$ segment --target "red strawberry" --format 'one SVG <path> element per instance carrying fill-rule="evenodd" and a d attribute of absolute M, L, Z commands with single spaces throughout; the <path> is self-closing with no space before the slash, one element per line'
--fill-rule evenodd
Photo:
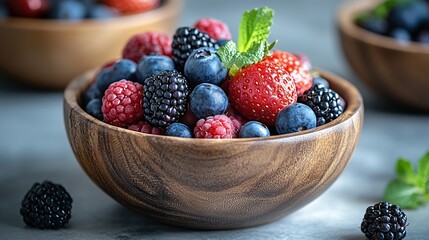
<path fill-rule="evenodd" d="M 133 36 L 129 39 L 123 50 L 123 58 L 132 60 L 137 63 L 139 62 L 142 57 L 147 55 L 154 54 L 166 55 L 167 56 L 172 57 L 172 52 L 171 54 L 172 49 L 171 44 L 172 46 L 172 38 L 168 35 L 163 33 L 153 32 L 145 32 Z"/>
<path fill-rule="evenodd" d="M 147 11 L 152 9 L 158 6 L 160 2 L 160 0 L 101 0 L 101 2 L 107 5 L 116 9 L 120 12 L 125 13 L 134 13 Z"/>
<path fill-rule="evenodd" d="M 236 74 L 229 82 L 229 100 L 234 109 L 242 116 L 249 120 L 259 121 L 270 126 L 274 125 L 278 113 L 285 107 L 297 101 L 297 95 L 294 81 L 284 69 L 284 68 L 270 61 L 263 60 L 261 62 L 248 66 Z"/>
<path fill-rule="evenodd" d="M 227 25 L 223 22 L 219 20 L 211 18 L 200 18 L 194 25 L 195 28 L 198 28 L 201 32 L 205 32 L 206 33 L 212 38 L 215 40 L 221 40 L 219 39 L 230 40 L 231 38 L 231 34 Z"/>
<path fill-rule="evenodd" d="M 300 96 L 307 90 L 312 87 L 312 77 L 306 66 L 294 55 L 290 53 L 282 51 L 274 51 L 271 56 L 266 57 L 267 60 L 272 61 L 279 65 L 284 67 L 284 68 L 294 80 L 296 85 L 297 94 Z"/>

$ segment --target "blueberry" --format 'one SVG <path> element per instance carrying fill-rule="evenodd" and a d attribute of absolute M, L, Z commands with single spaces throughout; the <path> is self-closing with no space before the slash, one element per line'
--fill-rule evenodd
<path fill-rule="evenodd" d="M 51 8 L 50 13 L 51 18 L 57 19 L 74 20 L 80 20 L 86 17 L 86 8 L 85 4 L 81 1 L 71 0 L 63 0 L 61 1 L 53 1 L 53 4 Z"/>
<path fill-rule="evenodd" d="M 184 68 L 184 74 L 192 88 L 201 83 L 209 83 L 219 85 L 226 79 L 227 75 L 227 70 L 224 66 L 219 57 L 216 53 L 216 50 L 211 48 L 203 47 L 195 50 L 191 53 L 186 62 Z"/>
<path fill-rule="evenodd" d="M 91 100 L 86 106 L 85 108 L 86 112 L 93 116 L 94 117 L 100 120 L 103 120 L 103 115 L 101 110 L 102 106 L 102 102 L 101 99 L 96 99 L 98 98 Z"/>
<path fill-rule="evenodd" d="M 174 136 L 186 138 L 192 138 L 193 134 L 190 128 L 186 125 L 185 124 L 176 122 L 177 123 L 172 123 L 166 130 L 166 135 L 170 136 Z"/>
<path fill-rule="evenodd" d="M 300 103 L 296 103 L 288 106 L 281 110 L 278 115 L 276 119 L 276 129 L 279 134 L 283 134 L 302 131 L 316 127 L 316 116 L 312 109 L 308 106 L 304 104 Z"/>
<path fill-rule="evenodd" d="M 0 19 L 1 19 L 5 18 L 9 16 L 9 12 L 6 6 L 0 1 Z"/>
<path fill-rule="evenodd" d="M 116 62 L 112 67 L 106 68 L 100 71 L 96 78 L 96 82 L 99 89 L 103 94 L 107 88 L 114 82 L 124 79 L 132 81 L 134 81 L 137 66 L 136 65 L 133 61 L 126 59 L 121 59 Z"/>
<path fill-rule="evenodd" d="M 223 45 L 226 45 L 227 42 L 232 41 L 228 39 L 219 39 L 219 41 L 218 39 L 216 43 L 220 46 L 219 47 L 225 46 Z"/>
<path fill-rule="evenodd" d="M 139 83 L 143 84 L 144 80 L 151 75 L 156 72 L 158 72 L 166 70 L 173 70 L 176 68 L 172 59 L 166 56 L 160 55 L 149 55 L 144 57 L 139 61 L 139 62 L 137 66 L 136 75 L 137 78 Z"/>
<path fill-rule="evenodd" d="M 403 28 L 395 28 L 391 30 L 388 35 L 389 36 L 393 38 L 399 42 L 406 43 L 411 41 L 412 39 L 410 32 Z"/>
<path fill-rule="evenodd" d="M 92 84 L 85 93 L 84 98 L 84 105 L 87 105 L 91 100 L 96 99 L 101 99 L 103 95 L 103 94 L 98 88 L 96 84 Z"/>
<path fill-rule="evenodd" d="M 199 119 L 205 118 L 211 116 L 222 114 L 225 112 L 228 106 L 228 99 L 226 94 L 221 88 L 216 85 L 208 83 L 203 83 L 196 86 L 190 95 L 189 106 L 192 113 Z"/>
<path fill-rule="evenodd" d="M 313 77 L 313 84 L 312 84 L 313 86 L 319 84 L 321 84 L 327 88 L 329 88 L 329 82 L 327 80 L 320 76 L 315 76 L 317 77 Z"/>
<path fill-rule="evenodd" d="M 428 15 L 428 11 L 427 4 L 422 1 L 411 1 L 406 4 L 402 4 L 392 8 L 389 12 L 388 17 L 388 21 L 392 27 L 398 27 L 403 28 L 410 32 L 414 32 L 418 27 L 421 21 Z"/>
<path fill-rule="evenodd" d="M 422 32 L 421 30 L 417 36 L 416 40 L 421 43 L 428 44 L 429 44 L 429 30 L 423 30 Z"/>
<path fill-rule="evenodd" d="M 87 16 L 88 18 L 99 19 L 106 19 L 114 17 L 118 15 L 118 11 L 115 9 L 106 5 L 100 4 L 91 4 L 86 8 L 88 9 Z"/>
<path fill-rule="evenodd" d="M 358 25 L 363 28 L 367 30 L 377 34 L 384 35 L 387 33 L 388 29 L 388 24 L 386 20 L 380 17 L 371 15 L 364 18 L 359 21 L 358 20 Z"/>
<path fill-rule="evenodd" d="M 270 132 L 267 126 L 264 124 L 260 122 L 256 121 L 250 121 L 246 123 L 240 128 L 239 135 L 239 137 L 242 138 L 263 137 L 267 137 L 270 136 Z"/>

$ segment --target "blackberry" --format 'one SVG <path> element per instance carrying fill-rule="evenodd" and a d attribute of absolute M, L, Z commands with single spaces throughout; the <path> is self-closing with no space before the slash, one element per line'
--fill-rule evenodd
<path fill-rule="evenodd" d="M 20 214 L 23 216 L 23 221 L 30 226 L 42 229 L 58 229 L 64 227 L 68 222 L 71 216 L 72 200 L 71 196 L 68 193 L 63 186 L 45 180 L 42 184 L 39 183 L 35 183 L 25 196 L 21 204 Z"/>
<path fill-rule="evenodd" d="M 406 234 L 407 218 L 406 214 L 402 211 L 400 207 L 396 205 L 393 205 L 387 202 L 379 202 L 373 206 L 369 206 L 367 209 L 361 224 L 361 230 L 365 235 L 367 239 L 374 240 L 400 240 L 405 238 Z"/>
<path fill-rule="evenodd" d="M 164 70 L 166 71 L 157 72 L 145 79 L 143 87 L 144 87 L 144 96 L 143 100 L 144 116 L 145 120 L 150 123 L 154 127 L 167 128 L 172 123 L 178 121 L 181 116 L 185 113 L 187 106 L 187 99 L 189 92 L 188 84 L 186 79 L 181 74 L 175 70 Z"/>
<path fill-rule="evenodd" d="M 208 47 L 213 48 L 218 50 L 219 46 L 214 39 L 210 38 L 208 34 L 201 32 L 196 28 L 186 27 L 182 27 L 177 29 L 173 38 L 172 45 L 172 50 L 173 60 L 178 71 L 183 72 L 185 63 L 192 51 L 201 47 Z"/>
<path fill-rule="evenodd" d="M 315 112 L 317 119 L 316 126 L 319 126 L 329 122 L 339 117 L 343 113 L 344 109 L 339 94 L 327 87 L 322 84 L 316 84 L 308 90 L 300 97 L 299 97 L 298 101 L 307 105 Z"/>

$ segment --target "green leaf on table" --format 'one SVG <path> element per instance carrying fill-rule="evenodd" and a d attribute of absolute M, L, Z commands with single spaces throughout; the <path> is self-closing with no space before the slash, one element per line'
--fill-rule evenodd
<path fill-rule="evenodd" d="M 425 196 L 424 191 L 420 188 L 414 185 L 406 183 L 397 179 L 390 182 L 387 187 L 385 191 L 383 196 L 384 200 L 390 203 L 398 205 L 402 208 L 414 209 L 418 207 L 425 202 Z"/>
<path fill-rule="evenodd" d="M 414 168 L 413 164 L 409 161 L 403 158 L 401 158 L 397 160 L 396 167 L 396 171 L 397 177 L 398 179 L 410 184 L 416 184 L 417 182 L 417 177 L 414 172 Z"/>
<path fill-rule="evenodd" d="M 429 180 L 429 152 L 428 152 L 422 157 L 421 157 L 418 163 L 417 176 L 422 179 L 423 179 L 425 183 Z"/>

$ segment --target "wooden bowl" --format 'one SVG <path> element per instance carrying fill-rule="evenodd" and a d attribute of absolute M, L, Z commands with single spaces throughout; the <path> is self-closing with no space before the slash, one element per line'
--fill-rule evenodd
<path fill-rule="evenodd" d="M 339 8 L 337 19 L 337 24 L 341 46 L 346 58 L 360 80 L 377 94 L 404 105 L 410 106 L 414 109 L 419 109 L 425 111 L 429 111 L 429 46 L 418 43 L 401 44 L 391 38 L 379 35 L 366 30 L 356 25 L 354 21 L 359 14 L 372 10 L 380 1 L 352 1 Z"/>
<path fill-rule="evenodd" d="M 108 61 L 118 59 L 122 54 L 122 50 L 129 38 L 135 34 L 146 31 L 156 31 L 171 34 L 174 30 L 181 10 L 182 0 L 164 0 L 162 5 L 154 10 L 143 13 L 117 17 L 105 20 L 86 20 L 75 22 L 52 20 L 17 18 L 10 18 L 0 21 L 0 60 L 0 71 L 13 79 L 32 86 L 45 89 L 63 89 L 73 79 L 84 72 L 102 65 Z"/>
<path fill-rule="evenodd" d="M 193 139 L 144 134 L 106 124 L 90 116 L 81 107 L 83 93 L 90 85 L 93 73 L 84 75 L 69 84 L 64 93 L 64 119 L 69 141 L 78 161 L 89 177 L 104 191 L 123 205 L 142 214 L 166 223 L 184 227 L 206 229 L 229 229 L 247 227 L 268 223 L 278 219 L 302 207 L 320 195 L 331 185 L 344 169 L 354 152 L 361 130 L 363 118 L 363 105 L 361 95 L 355 87 L 345 80 L 326 72 L 322 72 L 322 76 L 328 79 L 332 88 L 342 96 L 347 103 L 346 111 L 337 119 L 325 125 L 304 132 L 260 138 L 238 139 Z"/>

